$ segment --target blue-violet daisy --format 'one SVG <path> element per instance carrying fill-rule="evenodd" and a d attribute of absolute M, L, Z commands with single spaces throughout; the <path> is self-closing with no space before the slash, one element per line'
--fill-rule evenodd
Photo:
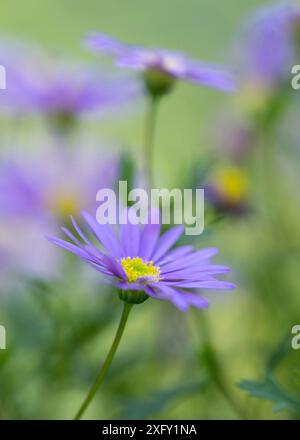
<path fill-rule="evenodd" d="M 132 69 L 158 75 L 160 74 L 164 75 L 166 80 L 169 78 L 170 80 L 181 79 L 199 84 L 199 85 L 213 88 L 229 92 L 235 91 L 235 82 L 230 72 L 217 66 L 192 60 L 182 53 L 158 48 L 146 48 L 125 44 L 105 34 L 97 32 L 92 32 L 87 35 L 85 39 L 87 47 L 94 51 L 110 55 L 114 57 L 118 66 Z M 160 80 L 164 79 L 160 76 Z"/>
<path fill-rule="evenodd" d="M 101 225 L 89 213 L 83 213 L 84 221 L 99 243 L 99 247 L 92 243 L 73 218 L 71 220 L 78 237 L 64 227 L 63 231 L 72 242 L 53 237 L 47 237 L 51 242 L 77 255 L 84 261 L 109 278 L 119 291 L 121 299 L 133 303 L 143 302 L 149 297 L 156 299 L 171 301 L 180 311 L 187 311 L 189 307 L 204 308 L 208 307 L 208 300 L 196 292 L 200 289 L 230 289 L 236 287 L 231 283 L 216 279 L 215 275 L 227 273 L 231 270 L 227 266 L 211 264 L 210 260 L 219 250 L 215 248 L 206 248 L 198 250 L 191 246 L 179 246 L 171 250 L 184 232 L 184 228 L 180 226 L 173 227 L 160 236 L 160 227 L 159 213 L 150 211 L 148 223 L 142 227 L 138 224 L 129 223 L 120 225 L 120 236 L 116 234 L 110 225 Z"/>

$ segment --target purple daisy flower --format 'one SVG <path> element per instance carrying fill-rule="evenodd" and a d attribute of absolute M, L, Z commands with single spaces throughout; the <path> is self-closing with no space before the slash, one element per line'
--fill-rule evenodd
<path fill-rule="evenodd" d="M 99 146 L 82 148 L 81 144 L 71 151 L 55 150 L 22 154 L 18 152 L 17 157 L 12 157 L 11 151 L 9 158 L 1 156 L 0 177 L 0 249 L 14 262 L 13 269 L 15 273 L 24 273 L 30 276 L 48 278 L 53 277 L 62 261 L 62 257 L 58 250 L 50 247 L 44 239 L 45 229 L 53 234 L 61 224 L 69 223 L 69 217 L 71 213 L 79 213 L 81 209 L 96 211 L 97 207 L 96 196 L 97 191 L 102 188 L 113 188 L 119 172 L 120 162 L 117 153 L 112 153 L 108 155 L 98 151 Z"/>
<path fill-rule="evenodd" d="M 185 229 L 181 226 L 175 226 L 160 236 L 160 224 L 158 211 L 154 210 L 149 213 L 148 223 L 142 228 L 137 224 L 122 224 L 120 228 L 120 237 L 113 231 L 109 225 L 100 225 L 89 213 L 83 213 L 84 220 L 88 228 L 94 235 L 100 246 L 95 246 L 72 217 L 71 220 L 78 237 L 66 228 L 62 229 L 71 242 L 56 237 L 47 237 L 51 242 L 75 254 L 95 269 L 108 277 L 120 292 L 120 298 L 129 303 L 141 303 L 149 297 L 172 302 L 180 311 L 187 311 L 189 307 L 204 308 L 208 307 L 208 300 L 195 292 L 199 289 L 230 289 L 236 287 L 232 284 L 215 278 L 216 275 L 223 274 L 231 271 L 228 267 L 211 264 L 210 259 L 219 251 L 215 248 L 208 248 L 197 250 L 190 246 L 180 246 L 171 250 L 182 234 Z"/>
<path fill-rule="evenodd" d="M 290 77 L 291 66 L 296 63 L 300 44 L 300 6 L 293 2 L 281 2 L 276 5 L 264 7 L 255 12 L 246 25 L 244 31 L 243 43 L 241 46 L 241 55 L 246 73 L 254 76 L 254 80 L 264 83 L 269 86 L 277 83 Z"/>
<path fill-rule="evenodd" d="M 211 122 L 211 126 L 210 128 L 212 141 L 217 155 L 221 155 L 234 162 L 241 163 L 247 159 L 248 155 L 252 152 L 257 140 L 257 134 L 255 125 L 252 120 L 238 109 L 238 111 L 231 111 L 227 108 L 222 108 L 219 114 L 215 115 Z M 223 136 L 225 132 L 227 136 Z"/>
<path fill-rule="evenodd" d="M 110 55 L 114 57 L 118 66 L 146 72 L 159 73 L 172 80 L 177 79 L 181 79 L 195 83 L 199 85 L 213 88 L 232 93 L 235 89 L 235 83 L 231 74 L 218 66 L 199 62 L 188 58 L 185 54 L 167 50 L 155 48 L 146 48 L 124 44 L 117 40 L 101 33 L 94 32 L 87 35 L 86 40 L 87 46 L 94 51 Z"/>
<path fill-rule="evenodd" d="M 219 166 L 213 171 L 208 181 L 205 191 L 208 203 L 219 213 L 223 215 L 230 215 L 240 217 L 238 216 L 246 215 L 250 210 L 250 204 L 249 181 L 246 171 L 242 166 L 233 163 L 225 166 Z"/>
<path fill-rule="evenodd" d="M 4 41 L 0 45 L 0 63 L 6 67 L 9 80 L 3 103 L 7 106 L 21 112 L 31 112 L 53 117 L 61 117 L 63 122 L 88 113 L 95 112 L 102 114 L 116 109 L 131 102 L 140 96 L 142 90 L 140 84 L 131 78 L 121 75 L 112 74 L 101 69 L 70 59 L 59 57 L 51 57 L 39 50 L 11 42 Z"/>
<path fill-rule="evenodd" d="M 23 89 L 28 98 L 28 105 L 40 112 L 52 114 L 73 114 L 78 115 L 93 111 L 102 112 L 106 112 L 132 100 L 138 96 L 139 87 L 136 82 L 117 76 L 113 77 L 93 69 L 89 69 L 71 63 L 67 66 L 63 66 L 50 74 L 50 77 L 41 78 L 39 82 L 35 81 L 23 83 Z"/>

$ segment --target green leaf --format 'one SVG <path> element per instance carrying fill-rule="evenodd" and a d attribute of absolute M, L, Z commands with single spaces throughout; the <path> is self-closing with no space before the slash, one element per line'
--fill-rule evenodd
<path fill-rule="evenodd" d="M 300 402 L 291 396 L 276 383 L 271 377 L 267 377 L 265 382 L 261 382 L 250 380 L 245 380 L 239 383 L 239 387 L 245 391 L 249 393 L 249 395 L 258 398 L 263 399 L 274 402 L 275 406 L 273 407 L 273 411 L 279 411 L 285 409 L 289 409 L 300 414 Z"/>
<path fill-rule="evenodd" d="M 276 348 L 272 351 L 267 360 L 266 371 L 269 372 L 273 372 L 286 357 L 290 352 L 291 348 L 290 335 L 286 335 L 282 340 Z"/>

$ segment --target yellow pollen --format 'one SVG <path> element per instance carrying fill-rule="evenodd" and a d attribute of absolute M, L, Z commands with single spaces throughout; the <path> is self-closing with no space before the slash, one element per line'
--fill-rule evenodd
<path fill-rule="evenodd" d="M 133 258 L 129 257 L 121 259 L 121 264 L 127 276 L 128 281 L 131 283 L 137 282 L 139 278 L 144 277 L 152 277 L 151 281 L 158 281 L 160 273 L 159 267 L 153 265 L 153 261 L 144 262 L 142 258 L 138 257 Z"/>

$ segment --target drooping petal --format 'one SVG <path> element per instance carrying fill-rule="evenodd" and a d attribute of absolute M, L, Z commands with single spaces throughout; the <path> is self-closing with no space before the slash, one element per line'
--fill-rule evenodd
<path fill-rule="evenodd" d="M 203 309 L 201 308 L 207 308 L 209 305 L 209 301 L 205 298 L 197 294 L 196 294 L 185 292 L 184 295 L 185 299 L 187 300 L 189 304 L 197 308 Z"/>
<path fill-rule="evenodd" d="M 179 310 L 185 312 L 188 310 L 189 306 L 187 302 L 184 298 L 184 295 L 180 294 L 177 290 L 169 286 L 165 285 L 159 285 L 157 288 L 159 292 L 159 298 L 165 300 L 171 301 Z"/>
<path fill-rule="evenodd" d="M 126 281 L 119 281 L 115 283 L 115 286 L 123 290 L 132 290 L 139 291 L 144 290 L 144 288 L 145 286 L 139 283 L 129 283 Z"/>
<path fill-rule="evenodd" d="M 199 308 L 207 308 L 209 304 L 208 300 L 205 298 L 196 294 L 183 291 L 173 288 L 169 286 L 159 286 L 159 290 L 161 293 L 159 296 L 160 299 L 171 301 L 179 310 L 183 311 L 187 311 L 190 305 Z"/>

